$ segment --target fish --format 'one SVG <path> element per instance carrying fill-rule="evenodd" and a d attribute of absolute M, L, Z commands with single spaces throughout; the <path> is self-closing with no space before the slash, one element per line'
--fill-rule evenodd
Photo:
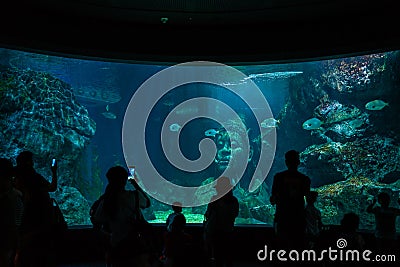
<path fill-rule="evenodd" d="M 381 100 L 374 100 L 372 101 L 371 101 L 367 103 L 366 102 L 365 108 L 368 110 L 381 110 L 385 107 L 389 105 L 389 104 Z"/>
<path fill-rule="evenodd" d="M 312 130 L 319 129 L 323 123 L 322 122 L 322 121 L 317 118 L 314 117 L 314 118 L 309 119 L 304 122 L 302 126 L 304 130 Z"/>
<path fill-rule="evenodd" d="M 105 118 L 110 119 L 116 119 L 117 117 L 114 113 L 110 112 L 103 112 L 102 114 Z"/>
<path fill-rule="evenodd" d="M 106 112 L 103 112 L 102 114 L 105 118 L 110 119 L 116 119 L 117 117 L 114 113 L 109 111 L 109 105 L 107 105 L 106 108 Z"/>
<path fill-rule="evenodd" d="M 283 78 L 283 79 L 292 77 L 304 73 L 301 71 L 282 71 L 280 72 L 272 72 L 264 73 L 250 74 L 244 79 L 266 78 L 273 79 Z"/>
<path fill-rule="evenodd" d="M 354 128 L 358 128 L 362 126 L 364 123 L 365 122 L 361 119 L 356 119 L 351 121 L 350 120 L 349 125 Z"/>
<path fill-rule="evenodd" d="M 211 137 L 215 137 L 215 136 L 218 132 L 217 130 L 213 129 L 208 129 L 210 130 L 206 130 L 204 134 L 205 134 L 205 136 Z"/>
<path fill-rule="evenodd" d="M 170 131 L 175 132 L 179 131 L 179 130 L 181 127 L 179 124 L 175 123 L 171 124 L 169 127 Z"/>
<path fill-rule="evenodd" d="M 169 99 L 168 99 L 164 101 L 163 104 L 164 105 L 170 107 L 174 106 L 174 104 L 175 104 L 173 100 Z"/>
<path fill-rule="evenodd" d="M 277 120 L 273 118 L 268 118 L 266 119 L 260 124 L 262 128 L 269 128 L 278 127 L 278 125 L 280 122 L 280 120 Z"/>

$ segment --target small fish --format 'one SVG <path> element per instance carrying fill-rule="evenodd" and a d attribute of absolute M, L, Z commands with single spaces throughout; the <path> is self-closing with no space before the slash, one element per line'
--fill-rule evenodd
<path fill-rule="evenodd" d="M 117 117 L 114 113 L 109 111 L 110 109 L 108 104 L 106 107 L 106 112 L 103 112 L 102 114 L 105 118 L 110 119 L 116 119 Z"/>
<path fill-rule="evenodd" d="M 215 136 L 218 132 L 218 131 L 214 129 L 210 129 L 205 131 L 205 136 L 211 137 L 215 137 Z"/>
<path fill-rule="evenodd" d="M 381 110 L 385 107 L 389 105 L 389 104 L 381 100 L 375 100 L 368 102 L 365 106 L 365 108 L 368 110 Z"/>
<path fill-rule="evenodd" d="M 110 119 L 116 119 L 117 117 L 114 113 L 110 112 L 103 112 L 102 114 L 105 118 Z"/>
<path fill-rule="evenodd" d="M 269 128 L 278 127 L 278 125 L 280 122 L 280 120 L 277 120 L 273 118 L 268 118 L 266 119 L 260 124 L 262 128 Z"/>
<path fill-rule="evenodd" d="M 317 118 L 312 118 L 307 120 L 302 124 L 303 129 L 308 130 L 312 130 L 319 129 L 322 124 L 322 121 Z"/>
<path fill-rule="evenodd" d="M 173 100 L 169 99 L 168 99 L 164 101 L 163 104 L 164 105 L 170 107 L 174 106 L 174 104 L 175 104 Z"/>
<path fill-rule="evenodd" d="M 170 131 L 175 132 L 180 131 L 178 130 L 182 127 L 178 124 L 176 123 L 172 124 L 169 126 Z"/>
<path fill-rule="evenodd" d="M 354 128 L 358 128 L 362 126 L 364 123 L 365 122 L 361 119 L 356 119 L 351 121 L 350 120 L 349 125 Z"/>

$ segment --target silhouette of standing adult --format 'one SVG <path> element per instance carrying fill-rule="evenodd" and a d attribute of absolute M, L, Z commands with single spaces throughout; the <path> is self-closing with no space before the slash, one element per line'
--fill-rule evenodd
<path fill-rule="evenodd" d="M 204 230 L 204 237 L 208 256 L 215 261 L 216 267 L 223 266 L 227 267 L 232 266 L 232 250 L 234 223 L 239 211 L 239 203 L 237 199 L 233 194 L 230 179 L 226 177 L 221 177 L 217 180 L 216 189 L 217 193 L 208 205 L 205 215 Z M 220 197 L 224 192 L 228 192 L 221 197 Z"/>
<path fill-rule="evenodd" d="M 287 168 L 287 170 L 277 173 L 274 177 L 271 196 L 270 199 L 271 204 L 276 205 L 276 209 L 274 221 L 277 240 L 279 246 L 288 247 L 300 247 L 304 245 L 305 220 L 304 197 L 310 193 L 310 178 L 297 170 L 300 163 L 299 151 L 291 150 L 285 153 L 285 161 Z"/>
<path fill-rule="evenodd" d="M 136 181 L 137 177 L 136 171 L 134 178 L 129 180 L 135 190 L 126 190 L 125 188 L 128 181 L 128 172 L 123 166 L 113 166 L 107 171 L 106 175 L 108 182 L 105 192 L 100 198 L 99 204 L 95 212 L 93 220 L 97 224 L 108 225 L 110 246 L 107 252 L 111 259 L 112 267 L 125 267 L 138 266 L 145 267 L 149 266 L 148 257 L 148 251 L 139 243 L 138 235 L 135 231 L 135 227 L 141 222 L 146 222 L 141 210 L 151 206 L 150 200 L 146 193 L 140 187 Z"/>
<path fill-rule="evenodd" d="M 17 165 L 15 169 L 15 187 L 22 192 L 24 207 L 24 214 L 22 219 L 21 232 L 21 245 L 16 257 L 17 267 L 29 266 L 31 267 L 36 266 L 45 267 L 54 265 L 52 257 L 52 249 L 54 249 L 53 243 L 52 226 L 53 206 L 49 193 L 57 190 L 57 164 L 51 166 L 52 176 L 51 182 L 48 181 L 34 169 L 33 153 L 29 151 L 23 151 L 16 158 Z"/>

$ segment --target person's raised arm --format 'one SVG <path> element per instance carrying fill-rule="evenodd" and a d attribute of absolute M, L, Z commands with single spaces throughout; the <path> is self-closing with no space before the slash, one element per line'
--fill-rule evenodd
<path fill-rule="evenodd" d="M 57 162 L 56 160 L 51 166 L 52 178 L 50 185 L 49 183 L 48 191 L 51 192 L 55 192 L 57 190 L 58 184 L 57 167 L 58 167 Z"/>
<path fill-rule="evenodd" d="M 145 200 L 145 204 L 143 205 L 140 201 L 140 207 L 144 209 L 150 207 L 151 203 L 149 198 L 148 196 L 139 185 L 137 182 L 138 179 L 137 172 L 135 172 L 134 177 L 134 178 L 129 179 L 129 181 L 132 185 L 138 192 L 138 193 L 142 195 L 142 199 L 143 197 Z M 141 198 L 139 194 L 139 196 L 139 201 Z"/>

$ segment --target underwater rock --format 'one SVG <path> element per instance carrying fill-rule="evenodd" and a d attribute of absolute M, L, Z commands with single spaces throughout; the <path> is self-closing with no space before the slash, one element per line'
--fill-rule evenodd
<path fill-rule="evenodd" d="M 64 186 L 52 194 L 57 201 L 63 213 L 68 225 L 89 225 L 91 224 L 89 216 L 88 217 L 90 207 L 88 202 L 76 188 L 67 186 Z"/>
<path fill-rule="evenodd" d="M 0 73 L 2 103 L 8 103 L 0 105 L 0 112 L 1 120 L 0 125 L 3 135 L 0 140 L 0 144 L 10 148 L 14 147 L 14 151 L 6 151 L 11 157 L 17 154 L 22 150 L 31 150 L 37 157 L 37 168 L 45 167 L 50 174 L 48 163 L 52 157 L 60 159 L 60 183 L 63 183 L 63 179 L 71 180 L 72 178 L 63 176 L 63 168 L 68 166 L 74 170 L 74 165 L 81 152 L 95 132 L 95 122 L 90 118 L 87 110 L 75 101 L 71 87 L 67 84 L 45 73 L 40 73 L 29 70 L 8 70 Z"/>
<path fill-rule="evenodd" d="M 337 147 L 339 143 L 332 142 L 320 145 L 315 145 L 308 147 L 305 151 L 301 153 L 301 165 L 299 169 L 304 173 L 310 177 L 311 181 L 311 186 L 319 186 L 327 184 L 345 180 L 346 178 L 345 173 L 340 171 L 336 165 L 331 162 L 338 156 Z"/>
<path fill-rule="evenodd" d="M 249 192 L 240 187 L 240 183 L 236 185 L 233 192 L 237 198 L 239 202 L 239 218 L 247 218 L 270 225 L 272 226 L 275 212 L 275 207 L 268 203 L 266 205 L 266 200 L 269 200 L 270 195 L 268 187 L 266 183 L 262 183 L 254 192 Z"/>
<path fill-rule="evenodd" d="M 334 141 L 337 142 L 344 142 L 352 140 L 358 137 L 362 137 L 364 133 L 369 126 L 369 113 L 363 112 L 354 105 L 345 105 L 340 103 L 336 100 L 332 100 L 326 95 L 320 99 L 320 104 L 314 110 L 315 120 L 320 120 L 322 127 L 311 127 L 305 128 L 303 123 L 303 129 L 313 130 L 312 134 L 328 142 Z"/>
<path fill-rule="evenodd" d="M 59 159 L 58 164 L 59 190 L 63 190 L 67 186 L 77 186 L 76 179 L 79 175 L 77 167 L 82 152 L 94 134 L 96 125 L 90 117 L 86 108 L 76 102 L 71 86 L 60 80 L 46 73 L 29 70 L 3 69 L 0 73 L 0 95 L 1 99 L 0 110 L 0 126 L 1 130 L 0 145 L 3 149 L 0 156 L 8 157 L 14 159 L 22 150 L 31 150 L 35 156 L 35 168 L 45 177 L 51 177 L 49 166 L 52 158 Z M 69 221 L 77 221 L 79 216 L 86 217 L 88 213 L 84 210 L 80 213 L 72 215 L 76 211 L 68 209 L 65 217 L 76 216 Z M 78 190 L 72 199 L 77 201 L 79 192 Z M 73 207 L 72 202 L 69 206 Z"/>
<path fill-rule="evenodd" d="M 400 171 L 392 171 L 394 172 L 387 173 L 381 180 L 382 183 L 384 183 L 388 184 L 393 183 L 400 180 Z"/>
<path fill-rule="evenodd" d="M 373 83 L 377 76 L 385 70 L 386 66 L 386 60 L 387 54 L 382 53 L 375 54 L 345 58 L 338 60 L 331 60 L 323 61 L 324 72 L 323 73 L 322 78 L 325 84 L 335 91 L 340 92 L 349 93 L 367 90 L 371 83 Z"/>
<path fill-rule="evenodd" d="M 345 213 L 354 212 L 360 216 L 360 229 L 374 230 L 375 226 L 375 219 L 373 215 L 366 212 L 366 208 L 369 204 L 371 200 L 381 192 L 387 192 L 391 197 L 391 206 L 398 207 L 397 199 L 400 192 L 400 188 L 393 184 L 383 184 L 361 176 L 356 176 L 348 179 L 348 180 L 322 186 L 314 189 L 319 193 L 316 207 L 321 211 L 323 224 L 340 224 L 340 221 Z M 400 225 L 397 223 L 397 231 L 400 231 Z"/>
<path fill-rule="evenodd" d="M 309 175 L 313 182 L 318 181 L 315 185 L 327 184 L 335 181 L 348 179 L 348 177 L 360 176 L 365 177 L 374 181 L 381 181 L 388 174 L 394 171 L 399 171 L 400 153 L 399 147 L 393 139 L 376 135 L 345 143 L 333 142 L 317 145 L 312 145 L 306 148 L 301 154 L 302 164 L 305 168 L 305 172 Z"/>
<path fill-rule="evenodd" d="M 331 100 L 326 96 L 321 99 L 321 104 L 317 106 L 314 110 L 314 114 L 322 120 L 326 124 L 331 124 L 351 119 L 359 117 L 361 113 L 360 109 L 359 109 L 353 105 L 346 105 L 342 104 L 336 100 Z"/>

